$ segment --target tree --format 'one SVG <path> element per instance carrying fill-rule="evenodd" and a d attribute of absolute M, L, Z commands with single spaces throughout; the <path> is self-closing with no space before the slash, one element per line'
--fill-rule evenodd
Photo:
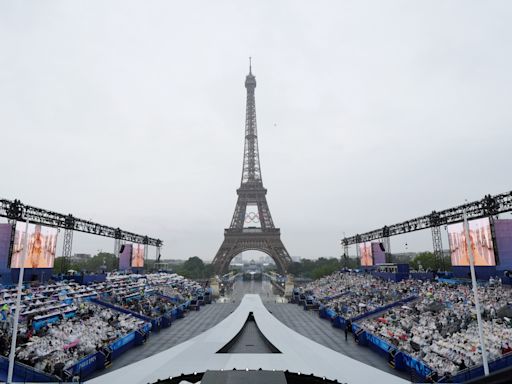
<path fill-rule="evenodd" d="M 288 267 L 288 272 L 293 275 L 296 276 L 300 276 L 303 272 L 303 264 L 300 262 L 292 262 Z"/>
<path fill-rule="evenodd" d="M 197 279 L 204 278 L 208 278 L 214 275 L 214 270 L 212 264 L 205 264 L 199 257 L 195 256 L 190 258 L 181 265 L 176 267 L 176 272 L 188 278 Z"/>
<path fill-rule="evenodd" d="M 288 272 L 298 277 L 309 278 L 316 279 L 330 274 L 336 271 L 341 269 L 344 265 L 338 258 L 328 258 L 322 257 L 316 260 L 305 259 L 301 259 L 300 262 L 292 262 L 288 267 Z M 347 262 L 349 265 L 353 259 L 349 259 Z"/>
<path fill-rule="evenodd" d="M 433 253 L 431 252 L 422 252 L 418 254 L 414 257 L 414 259 L 410 262 L 410 266 L 414 269 L 418 270 L 420 266 L 420 264 L 422 268 L 426 270 L 427 269 L 434 270 L 438 268 L 437 261 Z"/>

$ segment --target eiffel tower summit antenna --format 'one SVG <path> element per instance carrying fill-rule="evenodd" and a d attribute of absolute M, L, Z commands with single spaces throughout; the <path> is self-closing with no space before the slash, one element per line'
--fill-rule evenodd
<path fill-rule="evenodd" d="M 213 261 L 213 265 L 217 274 L 222 274 L 227 272 L 231 260 L 240 253 L 250 250 L 256 250 L 268 254 L 275 262 L 280 273 L 286 274 L 287 268 L 292 261 L 285 247 L 280 238 L 280 228 L 275 228 L 266 199 L 267 189 L 263 187 L 258 146 L 255 101 L 256 78 L 252 73 L 252 58 L 249 56 L 249 72 L 245 80 L 245 87 L 247 91 L 246 108 L 244 155 L 240 188 L 236 189 L 238 197 L 230 226 L 224 230 L 224 240 Z"/>

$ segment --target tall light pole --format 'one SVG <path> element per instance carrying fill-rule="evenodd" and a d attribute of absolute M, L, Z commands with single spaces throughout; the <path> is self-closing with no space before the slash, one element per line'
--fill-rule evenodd
<path fill-rule="evenodd" d="M 475 307 L 477 318 L 479 336 L 482 353 L 482 357 L 484 369 L 485 376 L 489 375 L 489 370 L 487 358 L 487 354 L 485 340 L 483 333 L 482 320 L 481 316 L 476 277 L 474 266 L 474 257 L 473 250 L 471 245 L 470 234 L 466 211 L 466 207 L 463 210 L 464 227 L 465 231 L 466 245 L 469 256 L 471 277 L 472 281 L 472 285 L 474 297 Z"/>
<path fill-rule="evenodd" d="M 17 335 L 18 327 L 18 323 L 21 306 L 21 297 L 23 284 L 24 268 L 25 261 L 28 253 L 28 235 L 29 221 L 27 218 L 25 228 L 25 238 L 23 250 L 21 260 L 21 266 L 19 274 L 16 301 L 16 305 L 14 315 L 11 345 L 9 360 L 7 383 L 10 384 L 12 383 L 14 365 L 15 363 L 15 355 Z"/>

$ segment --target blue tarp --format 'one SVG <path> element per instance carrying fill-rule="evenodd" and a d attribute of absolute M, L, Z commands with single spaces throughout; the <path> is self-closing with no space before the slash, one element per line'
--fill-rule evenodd
<path fill-rule="evenodd" d="M 397 367 L 408 367 L 415 371 L 418 375 L 424 382 L 433 372 L 433 370 L 420 360 L 416 359 L 404 352 L 399 352 L 395 357 L 395 364 Z"/>
<path fill-rule="evenodd" d="M 104 368 L 105 364 L 105 356 L 103 352 L 99 351 L 85 357 L 66 370 L 69 376 L 79 375 L 82 380 L 97 370 Z M 140 338 L 151 329 L 151 323 L 146 323 L 139 330 L 131 332 L 128 334 L 116 340 L 106 347 L 111 353 L 112 360 L 118 357 L 127 350 L 131 348 L 135 345 L 141 344 Z"/>
<path fill-rule="evenodd" d="M 408 367 L 416 372 L 423 382 L 432 374 L 433 370 L 420 360 L 416 359 L 409 355 L 398 350 L 394 358 L 396 368 L 400 370 L 404 370 Z M 360 334 L 360 344 L 364 344 L 368 343 L 374 350 L 378 350 L 382 354 L 389 354 L 392 350 L 396 350 L 396 347 L 375 335 L 365 331 Z M 352 332 L 355 333 L 361 328 L 359 325 L 354 323 L 352 326 Z"/>
<path fill-rule="evenodd" d="M 96 352 L 89 355 L 80 360 L 75 364 L 69 368 L 65 370 L 67 374 L 71 377 L 77 375 L 82 379 L 86 378 L 88 376 L 98 369 L 104 368 L 105 362 L 105 355 L 100 352 Z"/>
<path fill-rule="evenodd" d="M 59 381 L 57 377 L 50 375 L 18 362 L 15 362 L 13 373 L 13 382 L 57 382 Z M 0 355 L 0 382 L 6 382 L 8 373 L 9 361 L 6 357 Z"/>
<path fill-rule="evenodd" d="M 457 383 L 461 383 L 480 377 L 484 376 L 484 370 L 482 365 L 481 365 L 465 370 L 450 378 L 450 382 Z M 512 365 L 512 352 L 502 357 L 493 361 L 489 362 L 489 373 L 495 372 L 501 369 L 509 367 Z M 439 381 L 443 382 L 442 380 Z"/>
<path fill-rule="evenodd" d="M 424 363 L 420 360 L 416 359 L 405 353 L 397 350 L 395 346 L 382 339 L 377 336 L 365 331 L 363 331 L 359 336 L 359 342 L 363 345 L 368 344 L 369 347 L 377 351 L 382 355 L 388 357 L 392 351 L 396 351 L 394 358 L 395 367 L 400 370 L 404 370 L 408 367 L 416 372 L 423 382 L 434 372 Z M 362 328 L 358 325 L 353 323 L 352 329 L 354 333 Z"/>
<path fill-rule="evenodd" d="M 131 332 L 125 336 L 118 339 L 109 345 L 109 346 L 112 350 L 113 351 L 120 349 L 125 345 L 131 342 L 135 339 L 135 331 L 134 331 L 132 332 Z"/>
<path fill-rule="evenodd" d="M 336 312 L 331 308 L 324 307 L 326 306 L 324 305 L 320 305 L 319 310 L 319 316 L 322 318 L 332 319 L 336 316 Z"/>
<path fill-rule="evenodd" d="M 387 356 L 391 350 L 396 350 L 396 347 L 382 339 L 378 337 L 377 336 L 365 331 L 364 339 L 368 342 L 369 346 L 376 350 L 381 354 Z"/>

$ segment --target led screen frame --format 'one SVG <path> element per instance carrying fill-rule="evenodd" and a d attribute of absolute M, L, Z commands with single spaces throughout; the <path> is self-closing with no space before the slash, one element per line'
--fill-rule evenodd
<path fill-rule="evenodd" d="M 496 261 L 492 237 L 491 224 L 489 218 L 482 218 L 469 221 L 469 228 L 472 250 L 473 248 L 474 262 L 474 266 L 496 266 Z M 467 250 L 466 236 L 463 223 L 456 223 L 447 227 L 452 266 L 469 266 L 469 254 Z"/>
<path fill-rule="evenodd" d="M 28 229 L 28 252 L 25 259 L 24 268 L 53 268 L 55 260 L 59 229 L 53 227 L 43 226 L 39 224 L 29 224 Z M 11 255 L 9 262 L 10 268 L 15 269 L 21 268 L 21 263 L 26 236 L 25 231 L 26 222 L 17 222 L 15 231 L 14 242 Z"/>
<path fill-rule="evenodd" d="M 131 267 L 134 268 L 143 268 L 144 266 L 144 247 L 142 244 L 138 244 L 134 243 L 133 245 L 132 243 L 132 248 Z"/>
<path fill-rule="evenodd" d="M 371 242 L 364 242 L 366 243 L 361 243 L 357 245 L 359 246 L 360 258 L 361 266 L 366 266 L 366 267 L 374 265 L 373 261 L 373 257 L 372 248 Z"/>

